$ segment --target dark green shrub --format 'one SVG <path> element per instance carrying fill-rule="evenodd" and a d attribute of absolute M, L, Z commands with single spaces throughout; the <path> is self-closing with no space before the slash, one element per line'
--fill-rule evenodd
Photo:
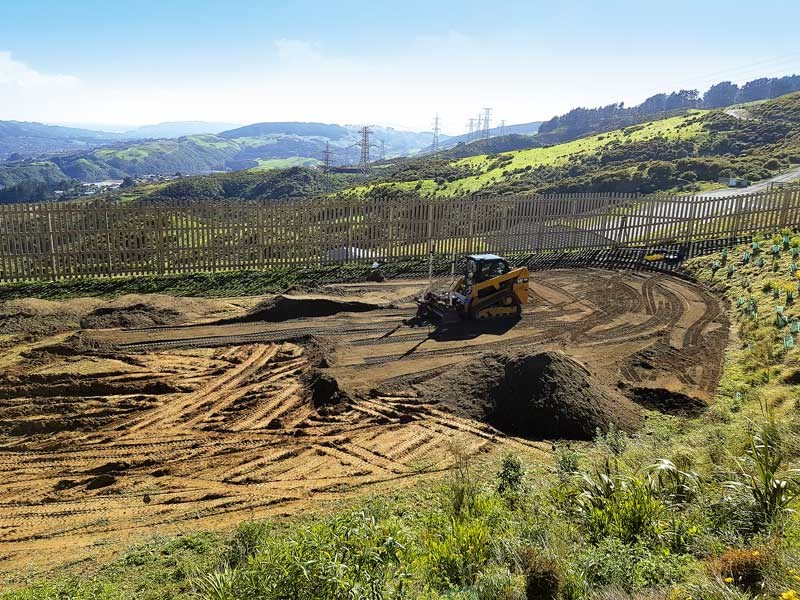
<path fill-rule="evenodd" d="M 556 463 L 556 469 L 561 479 L 565 479 L 577 472 L 579 467 L 580 457 L 570 446 L 559 443 L 555 445 L 554 456 Z"/>
<path fill-rule="evenodd" d="M 263 521 L 246 521 L 239 524 L 227 542 L 224 557 L 226 563 L 233 567 L 246 563 L 248 559 L 256 554 L 259 548 L 264 542 L 270 534 L 272 527 L 270 523 Z"/>
<path fill-rule="evenodd" d="M 524 483 L 524 468 L 521 460 L 516 454 L 508 454 L 503 457 L 500 470 L 497 474 L 497 491 L 502 495 L 511 495 L 521 493 Z"/>
<path fill-rule="evenodd" d="M 783 474 L 787 458 L 777 433 L 777 429 L 772 422 L 762 426 L 760 430 L 751 434 L 746 457 L 740 460 L 737 480 L 728 483 L 730 488 L 744 490 L 752 496 L 755 520 L 763 527 L 773 524 L 777 519 L 788 511 L 790 503 L 800 495 L 800 488 L 797 481 Z"/>
<path fill-rule="evenodd" d="M 395 521 L 379 521 L 372 515 L 362 510 L 338 515 L 332 519 L 294 526 L 289 533 L 271 533 L 259 540 L 260 534 L 257 527 L 245 529 L 240 536 L 246 546 L 257 540 L 257 549 L 254 555 L 236 569 L 226 568 L 197 578 L 197 587 L 209 598 L 219 599 L 238 598 L 259 598 L 265 600 L 312 598 L 323 600 L 337 600 L 341 598 L 356 598 L 382 600 L 390 581 L 398 585 L 406 575 L 398 569 L 405 548 L 403 531 Z"/>
<path fill-rule="evenodd" d="M 471 463 L 471 457 L 465 449 L 455 444 L 449 448 L 454 460 L 453 468 L 444 485 L 443 491 L 448 510 L 455 519 L 470 516 L 474 513 L 480 490 L 480 485 Z"/>
<path fill-rule="evenodd" d="M 692 560 L 691 556 L 680 554 L 672 554 L 656 546 L 642 544 L 628 545 L 615 538 L 607 538 L 598 544 L 585 550 L 578 559 L 578 563 L 587 583 L 591 589 L 608 586 L 618 588 L 630 592 L 656 586 L 666 586 L 683 581 L 689 571 Z"/>

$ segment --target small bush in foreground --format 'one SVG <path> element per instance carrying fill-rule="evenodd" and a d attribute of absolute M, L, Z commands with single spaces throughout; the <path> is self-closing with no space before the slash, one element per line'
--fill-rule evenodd
<path fill-rule="evenodd" d="M 752 496 L 757 523 L 763 528 L 775 523 L 778 518 L 787 512 L 791 503 L 800 493 L 800 489 L 796 481 L 787 477 L 783 473 L 786 457 L 779 440 L 774 424 L 770 423 L 761 427 L 760 431 L 751 434 L 747 451 L 748 457 L 740 461 L 740 470 L 737 481 L 728 482 L 730 487 L 744 489 Z"/>
<path fill-rule="evenodd" d="M 597 471 L 594 477 L 584 474 L 582 484 L 582 492 L 578 497 L 578 506 L 591 540 L 597 542 L 608 537 L 617 538 L 628 544 L 643 539 L 658 539 L 660 532 L 660 518 L 666 507 L 657 496 L 656 490 L 649 477 L 638 475 L 624 475 L 612 471 L 607 463 L 604 471 Z"/>
<path fill-rule="evenodd" d="M 197 589 L 203 597 L 212 600 L 227 600 L 231 598 L 257 598 L 266 600 L 305 599 L 334 600 L 349 598 L 381 600 L 390 584 L 402 586 L 404 575 L 396 571 L 404 551 L 403 533 L 393 521 L 378 521 L 371 515 L 363 511 L 353 511 L 325 521 L 297 527 L 288 535 L 273 533 L 261 535 L 256 525 L 251 529 L 238 531 L 230 548 L 236 548 L 239 543 L 236 539 L 253 540 L 256 548 L 248 547 L 247 552 L 253 554 L 246 562 L 236 569 L 225 567 L 220 571 L 197 578 Z"/>
<path fill-rule="evenodd" d="M 733 584 L 747 591 L 758 591 L 762 586 L 766 574 L 765 567 L 768 563 L 767 556 L 759 549 L 729 549 L 712 562 L 712 570 L 717 577 L 728 583 Z"/>
<path fill-rule="evenodd" d="M 450 530 L 443 533 L 428 536 L 424 541 L 426 551 L 423 560 L 427 573 L 427 579 L 436 588 L 442 590 L 454 589 L 474 584 L 478 575 L 490 558 L 490 549 L 491 533 L 486 523 L 475 519 L 464 520 L 452 519 Z"/>
<path fill-rule="evenodd" d="M 524 468 L 521 460 L 517 455 L 511 454 L 507 454 L 502 460 L 500 471 L 497 474 L 497 483 L 496 487 L 497 491 L 509 504 L 513 508 L 518 503 L 520 495 L 524 490 Z"/>

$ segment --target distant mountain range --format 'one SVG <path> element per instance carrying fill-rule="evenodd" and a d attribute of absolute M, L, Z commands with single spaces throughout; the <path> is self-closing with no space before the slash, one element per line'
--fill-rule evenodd
<path fill-rule="evenodd" d="M 58 126 L 46 125 L 40 123 L 13 121 L 0 121 L 0 162 L 12 156 L 16 158 L 27 158 L 49 154 L 67 152 L 77 152 L 124 139 L 121 134 Z"/>
<path fill-rule="evenodd" d="M 537 134 L 542 123 L 541 121 L 520 124 L 508 125 L 501 127 L 490 128 L 489 133 L 489 137 L 495 137 L 515 134 L 522 135 L 533 135 Z M 450 136 L 440 139 L 439 149 L 445 149 L 450 148 L 462 143 L 469 143 L 478 140 L 482 138 L 482 133 L 478 132 L 471 135 L 467 134 L 456 136 Z"/>
<path fill-rule="evenodd" d="M 168 122 L 152 125 L 147 125 L 123 132 L 121 135 L 125 138 L 130 139 L 143 139 L 176 138 L 190 135 L 211 134 L 216 134 L 239 127 L 241 124 L 216 122 L 192 121 L 182 121 L 180 122 Z"/>
<path fill-rule="evenodd" d="M 44 155 L 77 152 L 88 150 L 107 144 L 146 139 L 172 139 L 189 135 L 214 134 L 238 127 L 238 124 L 194 121 L 160 123 L 155 125 L 148 125 L 121 132 L 114 132 L 31 122 L 11 121 L 0 121 L 0 162 L 13 155 L 15 159 L 38 157 Z"/>
<path fill-rule="evenodd" d="M 329 148 L 333 164 L 350 164 L 358 161 L 360 154 L 358 144 L 361 140 L 358 126 L 299 122 L 264 122 L 216 132 L 174 136 L 187 131 L 218 129 L 226 124 L 197 122 L 169 123 L 145 127 L 123 133 L 113 133 L 23 122 L 0 122 L 0 188 L 31 179 L 51 183 L 64 179 L 95 181 L 145 175 L 192 174 L 272 166 L 286 160 L 310 164 L 322 159 L 325 149 Z M 372 158 L 405 156 L 416 153 L 430 146 L 433 133 L 400 131 L 392 128 L 372 126 L 371 153 Z"/>
<path fill-rule="evenodd" d="M 123 132 L 111 132 L 27 122 L 0 121 L 0 188 L 27 182 L 55 184 L 62 180 L 75 179 L 86 182 L 123 178 L 129 176 L 169 175 L 179 172 L 186 175 L 253 168 L 271 168 L 288 164 L 314 164 L 322 160 L 327 147 L 334 165 L 355 164 L 360 159 L 360 126 L 302 122 L 267 122 L 238 126 L 226 123 L 196 122 L 173 122 L 145 126 Z M 372 126 L 370 155 L 372 159 L 404 157 L 431 151 L 432 132 L 410 132 L 382 126 Z M 490 136 L 537 133 L 539 122 L 492 128 Z M 469 137 L 441 135 L 439 150 L 464 146 Z M 473 141 L 464 152 L 485 147 Z"/>
<path fill-rule="evenodd" d="M 123 132 L 111 132 L 17 121 L 0 121 L 0 188 L 27 182 L 54 184 L 63 180 L 76 179 L 87 182 L 136 176 L 201 173 L 317 163 L 329 148 L 333 165 L 354 164 L 359 161 L 361 137 L 358 126 L 303 122 L 266 122 L 240 126 L 230 124 L 189 121 L 150 125 Z M 559 143 L 589 135 L 626 127 L 670 114 L 681 114 L 693 108 L 716 108 L 768 99 L 800 89 L 800 76 L 756 79 L 741 86 L 728 82 L 717 83 L 702 95 L 696 90 L 656 94 L 637 106 L 627 107 L 620 103 L 591 109 L 577 108 L 544 122 L 533 122 L 491 128 L 488 141 L 479 135 L 441 136 L 438 149 L 443 158 L 454 158 L 486 153 L 490 154 Z M 432 132 L 412 132 L 374 125 L 370 150 L 371 159 L 406 157 L 431 152 Z"/>

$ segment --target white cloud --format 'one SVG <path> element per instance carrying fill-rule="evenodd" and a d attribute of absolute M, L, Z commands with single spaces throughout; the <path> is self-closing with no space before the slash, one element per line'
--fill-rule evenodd
<path fill-rule="evenodd" d="M 0 51 L 0 85 L 9 85 L 22 88 L 75 87 L 81 82 L 77 77 L 59 74 L 44 74 L 24 64 L 13 59 L 11 53 L 7 51 Z"/>

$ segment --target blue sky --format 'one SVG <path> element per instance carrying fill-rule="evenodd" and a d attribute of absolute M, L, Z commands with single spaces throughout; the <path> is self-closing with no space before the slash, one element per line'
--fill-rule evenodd
<path fill-rule="evenodd" d="M 293 120 L 384 124 L 425 131 L 438 111 L 447 133 L 463 133 L 466 120 L 484 106 L 493 107 L 495 119 L 513 123 L 544 119 L 575 106 L 591 106 L 618 101 L 635 103 L 654 93 L 682 88 L 704 88 L 722 78 L 740 82 L 757 77 L 800 72 L 800 2 L 767 0 L 745 4 L 716 1 L 507 2 L 437 1 L 284 1 L 125 0 L 0 0 L 0 119 L 36 120 L 45 122 L 132 125 L 177 120 L 210 120 L 243 123 L 272 120 Z"/>

